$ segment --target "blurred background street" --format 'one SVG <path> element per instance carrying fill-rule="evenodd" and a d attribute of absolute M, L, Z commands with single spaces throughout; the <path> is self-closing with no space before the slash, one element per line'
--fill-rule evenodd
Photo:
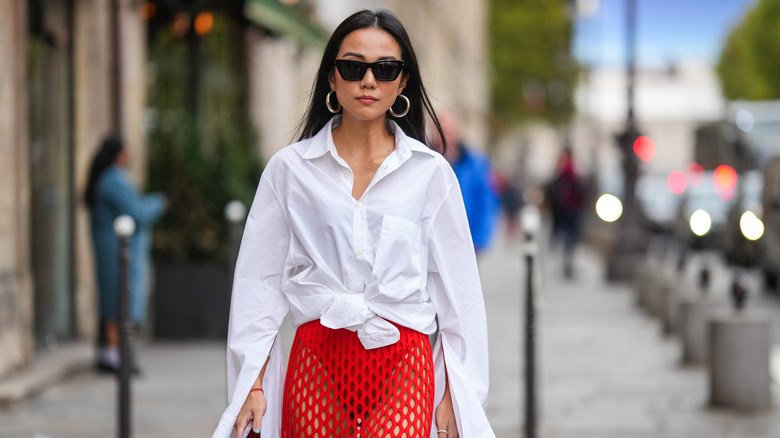
<path fill-rule="evenodd" d="M 116 236 L 94 200 L 97 181 L 106 171 L 139 201 L 131 213 L 139 224 L 131 273 L 132 315 L 140 375 L 131 379 L 134 436 L 209 436 L 225 406 L 225 341 L 233 266 L 245 218 L 263 168 L 274 153 L 295 140 L 324 44 L 340 21 L 361 8 L 386 8 L 397 14 L 409 31 L 427 88 L 453 146 L 446 156 L 461 183 L 484 286 L 490 335 L 491 387 L 488 415 L 498 437 L 532 436 L 526 428 L 526 335 L 535 335 L 538 437 L 780 438 L 780 35 L 780 0 L 451 0 L 105 0 L 0 0 L 0 218 L 0 438 L 104 437 L 117 434 L 117 325 L 104 316 L 105 278 L 114 280 Z M 532 211 L 541 223 L 534 286 L 536 326 L 526 327 L 527 276 L 522 239 L 534 228 Z M 101 160 L 99 150 L 115 148 L 111 160 Z M 287 349 L 292 338 L 289 321 L 285 327 Z M 716 325 L 730 334 L 716 337 Z"/>

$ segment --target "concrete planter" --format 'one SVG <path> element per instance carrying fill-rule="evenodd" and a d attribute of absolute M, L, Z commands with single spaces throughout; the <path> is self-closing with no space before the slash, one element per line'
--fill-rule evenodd
<path fill-rule="evenodd" d="M 152 333 L 156 339 L 226 339 L 230 299 L 231 273 L 227 266 L 216 263 L 191 263 L 157 262 L 155 266 L 155 287 L 151 302 L 152 307 L 151 318 L 153 324 Z"/>

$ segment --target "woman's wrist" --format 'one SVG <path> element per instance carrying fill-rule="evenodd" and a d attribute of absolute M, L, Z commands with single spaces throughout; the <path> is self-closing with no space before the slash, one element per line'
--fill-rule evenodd
<path fill-rule="evenodd" d="M 263 388 L 259 387 L 252 387 L 254 388 L 250 389 L 250 393 L 258 391 L 264 393 L 264 392 Z"/>

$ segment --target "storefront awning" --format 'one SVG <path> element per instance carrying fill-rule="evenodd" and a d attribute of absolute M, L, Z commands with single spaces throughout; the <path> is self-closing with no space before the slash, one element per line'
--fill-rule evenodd
<path fill-rule="evenodd" d="M 245 17 L 259 26 L 277 34 L 290 37 L 297 41 L 301 46 L 312 48 L 323 48 L 327 41 L 327 36 L 324 30 L 295 9 L 282 3 L 278 0 L 247 0 L 244 9 Z"/>

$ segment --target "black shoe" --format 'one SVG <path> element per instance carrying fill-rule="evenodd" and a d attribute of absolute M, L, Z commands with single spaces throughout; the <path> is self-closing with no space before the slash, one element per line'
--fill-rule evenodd
<path fill-rule="evenodd" d="M 120 366 L 102 361 L 97 361 L 95 365 L 95 369 L 100 373 L 113 374 L 120 374 Z M 134 362 L 131 366 L 131 376 L 141 376 L 141 370 Z"/>
<path fill-rule="evenodd" d="M 118 373 L 119 369 L 118 365 L 114 364 L 104 361 L 98 360 L 95 365 L 95 369 L 100 373 Z"/>

